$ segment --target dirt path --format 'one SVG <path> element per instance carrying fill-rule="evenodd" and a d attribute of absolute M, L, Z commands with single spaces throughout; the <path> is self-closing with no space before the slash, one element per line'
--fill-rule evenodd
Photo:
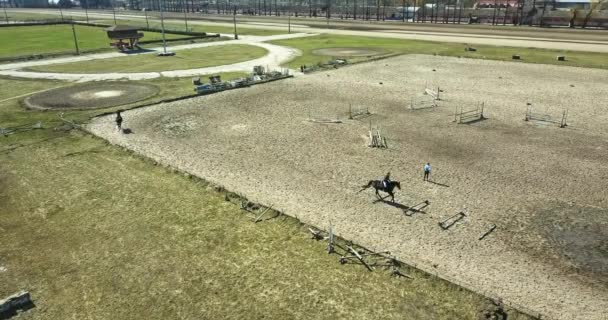
<path fill-rule="evenodd" d="M 410 264 L 481 293 L 502 298 L 553 319 L 603 320 L 608 309 L 608 257 L 603 252 L 608 232 L 605 216 L 608 211 L 606 151 L 608 147 L 605 125 L 608 121 L 608 88 L 603 83 L 608 71 L 602 70 L 428 56 L 408 55 L 245 89 L 125 112 L 125 124 L 137 134 L 123 135 L 116 132 L 111 117 L 97 118 L 89 129 L 105 139 L 207 179 L 258 202 L 271 205 L 306 222 L 326 229 L 331 222 L 337 233 L 375 250 L 388 250 Z M 372 190 L 358 192 L 369 179 L 380 179 L 389 170 L 403 185 L 396 197 L 398 204 L 375 202 Z M 565 107 L 570 111 L 569 127 L 562 129 L 551 123 L 524 122 L 526 102 L 532 102 L 538 112 L 559 115 Z M 445 90 L 439 108 L 410 111 L 407 106 L 411 97 L 422 98 L 426 81 Z M 453 124 L 453 108 L 473 105 L 485 100 L 488 120 L 469 125 Z M 389 150 L 379 150 L 366 147 L 370 122 L 380 126 L 389 139 Z M 468 217 L 444 232 L 437 223 L 467 207 Z M 348 105 L 368 107 L 373 116 L 348 121 Z M 306 121 L 308 114 L 342 118 L 343 124 L 317 124 Z M 402 209 L 427 199 L 432 204 L 422 212 L 406 217 Z M 422 182 L 422 165 L 429 160 L 433 166 L 432 183 Z M 477 238 L 494 223 L 499 229 L 481 241 Z"/>
<path fill-rule="evenodd" d="M 23 78 L 42 79 L 65 80 L 84 82 L 89 81 L 112 80 L 126 79 L 131 80 L 142 80 L 163 77 L 183 77 L 224 72 L 236 72 L 240 71 L 247 72 L 252 70 L 253 66 L 262 65 L 277 69 L 280 65 L 298 55 L 299 50 L 271 44 L 264 42 L 274 40 L 287 39 L 310 36 L 315 34 L 296 33 L 263 37 L 257 36 L 245 36 L 238 40 L 212 42 L 183 45 L 170 47 L 169 50 L 174 51 L 225 45 L 241 44 L 261 47 L 267 50 L 268 54 L 261 58 L 234 64 L 202 68 L 194 69 L 152 72 L 136 73 L 110 73 L 88 74 L 60 73 L 25 71 L 20 69 L 36 66 L 94 60 L 98 60 L 121 57 L 126 59 L 132 55 L 118 52 L 86 55 L 74 57 L 68 57 L 35 61 L 13 63 L 0 65 L 0 75 Z M 141 54 L 156 54 L 164 49 L 154 47 L 152 52 L 138 53 Z"/>

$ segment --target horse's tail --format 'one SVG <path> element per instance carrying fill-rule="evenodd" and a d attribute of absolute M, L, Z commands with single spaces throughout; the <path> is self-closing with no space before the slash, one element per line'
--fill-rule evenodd
<path fill-rule="evenodd" d="M 370 180 L 367 185 L 365 185 L 361 186 L 362 189 L 358 191 L 360 192 L 372 186 L 373 182 L 373 180 Z"/>

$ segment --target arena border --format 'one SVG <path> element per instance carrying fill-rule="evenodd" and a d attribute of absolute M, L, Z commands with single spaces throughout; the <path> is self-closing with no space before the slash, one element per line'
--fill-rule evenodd
<path fill-rule="evenodd" d="M 451 277 L 437 274 L 439 273 L 430 266 L 422 265 L 395 256 L 395 260 L 409 269 L 413 269 L 430 276 L 479 295 L 490 301 L 499 301 L 505 306 L 518 312 L 538 320 L 548 320 L 553 319 L 519 304 L 503 298 L 498 295 L 483 289 L 477 289 Z M 107 145 L 111 145 L 118 148 L 127 153 L 135 156 L 145 162 L 164 167 L 166 170 L 175 174 L 179 174 L 199 182 L 206 186 L 210 187 L 221 195 L 224 195 L 225 199 L 235 205 L 237 204 L 229 200 L 230 195 L 234 199 L 245 201 L 249 201 L 245 194 L 234 192 L 229 190 L 219 183 L 215 183 L 161 160 L 156 160 L 150 157 L 145 154 L 111 142 L 95 134 L 84 126 L 79 125 L 71 127 L 81 131 L 95 138 L 103 140 Z M 252 202 L 268 210 L 268 212 L 277 216 L 283 216 L 291 219 L 301 227 L 311 227 L 322 232 L 329 233 L 326 229 L 302 222 L 297 216 L 288 214 L 281 210 L 273 209 L 273 205 L 269 205 L 259 202 Z M 203 96 L 203 95 L 195 94 L 145 104 L 122 110 L 121 111 L 133 110 L 170 102 L 184 100 L 196 97 Z M 383 250 L 373 247 L 365 247 L 337 233 L 336 239 L 344 242 L 351 243 L 356 246 L 370 252 L 380 252 Z M 115 111 L 98 114 L 89 118 L 89 122 L 93 119 L 111 115 L 117 113 Z M 231 88 L 223 91 L 238 89 L 240 88 Z M 267 82 L 277 81 L 283 79 L 276 79 Z M 205 95 L 213 94 L 218 92 L 212 92 Z M 387 57 L 383 57 L 377 60 L 379 60 Z"/>

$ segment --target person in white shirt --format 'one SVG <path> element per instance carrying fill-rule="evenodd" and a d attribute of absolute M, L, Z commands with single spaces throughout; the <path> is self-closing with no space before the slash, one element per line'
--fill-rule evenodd
<path fill-rule="evenodd" d="M 424 165 L 424 174 L 423 181 L 430 181 L 429 177 L 431 172 L 431 168 L 430 163 L 426 163 L 428 164 Z"/>

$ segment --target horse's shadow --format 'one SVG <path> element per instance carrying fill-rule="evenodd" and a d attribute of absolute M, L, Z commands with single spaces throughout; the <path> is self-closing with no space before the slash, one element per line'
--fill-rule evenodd
<path fill-rule="evenodd" d="M 385 200 L 388 196 L 383 198 L 379 198 L 373 201 L 374 204 L 380 202 L 389 205 L 398 209 L 402 210 L 405 215 L 407 216 L 411 216 L 416 213 L 420 213 L 425 214 L 427 212 L 422 209 L 426 208 L 429 204 L 428 200 L 422 203 L 411 206 L 404 205 L 400 203 Z M 424 206 L 420 206 L 421 204 L 425 204 Z"/>
<path fill-rule="evenodd" d="M 394 207 L 405 211 L 406 210 L 410 209 L 411 208 L 407 206 L 396 202 L 384 200 L 389 196 L 386 197 L 377 199 L 373 201 L 374 204 L 380 202 Z"/>

